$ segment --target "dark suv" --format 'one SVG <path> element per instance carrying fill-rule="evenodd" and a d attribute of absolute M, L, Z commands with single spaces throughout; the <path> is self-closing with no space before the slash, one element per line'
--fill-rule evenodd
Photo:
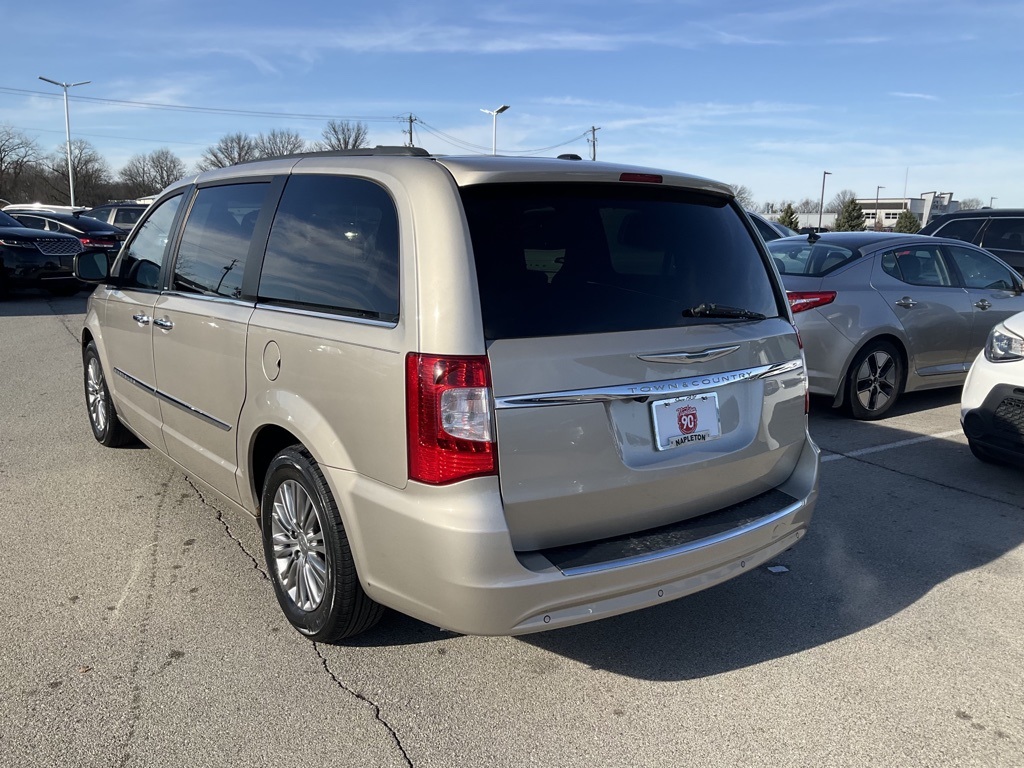
<path fill-rule="evenodd" d="M 1019 272 L 1024 273 L 1024 209 L 980 209 L 960 211 L 939 216 L 921 229 L 920 234 L 932 235 L 966 241 L 982 247 L 999 257 Z"/>
<path fill-rule="evenodd" d="M 26 226 L 5 213 L 0 212 L 0 297 L 11 287 L 44 288 L 55 294 L 69 295 L 79 290 L 81 283 L 73 277 L 72 269 L 74 256 L 84 250 L 78 237 L 57 232 L 44 232 Z"/>
<path fill-rule="evenodd" d="M 137 203 L 133 201 L 127 202 L 112 202 L 93 208 L 81 214 L 130 231 L 147 208 L 148 204 Z"/>

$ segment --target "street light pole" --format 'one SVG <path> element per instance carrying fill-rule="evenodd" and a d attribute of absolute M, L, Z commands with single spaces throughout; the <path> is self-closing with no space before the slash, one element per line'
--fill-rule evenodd
<path fill-rule="evenodd" d="M 59 82 L 39 75 L 39 79 L 62 88 L 63 92 L 66 132 L 66 147 L 68 167 L 70 199 L 70 206 L 75 207 L 75 198 L 73 176 L 71 144 L 70 124 L 69 119 L 68 94 L 67 92 L 70 87 L 85 85 L 92 81 L 84 81 L 72 83 Z"/>
<path fill-rule="evenodd" d="M 822 225 L 823 208 L 824 200 L 824 194 L 826 177 L 832 173 L 824 170 L 823 174 L 821 198 L 819 209 L 819 220 L 818 229 L 820 232 Z"/>
<path fill-rule="evenodd" d="M 990 201 L 989 208 L 992 208 L 994 200 L 999 199 L 996 197 L 990 197 Z"/>
<path fill-rule="evenodd" d="M 883 186 L 876 186 L 876 195 L 875 218 L 875 231 L 879 231 L 881 228 L 879 225 L 879 190 L 886 188 Z"/>
<path fill-rule="evenodd" d="M 510 105 L 503 105 L 495 110 L 482 109 L 479 111 L 492 115 L 493 120 L 492 131 L 492 156 L 496 154 L 496 132 L 497 116 L 510 108 Z"/>

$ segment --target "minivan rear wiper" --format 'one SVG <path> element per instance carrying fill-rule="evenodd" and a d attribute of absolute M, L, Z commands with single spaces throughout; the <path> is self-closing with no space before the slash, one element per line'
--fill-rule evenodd
<path fill-rule="evenodd" d="M 711 303 L 703 303 L 697 306 L 683 310 L 682 315 L 686 317 L 729 318 L 760 320 L 766 319 L 766 315 L 754 311 L 728 306 Z"/>

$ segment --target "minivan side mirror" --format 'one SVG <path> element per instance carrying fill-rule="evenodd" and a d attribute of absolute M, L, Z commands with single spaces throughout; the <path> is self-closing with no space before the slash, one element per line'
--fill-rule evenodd
<path fill-rule="evenodd" d="M 106 281 L 110 274 L 110 264 L 106 251 L 84 251 L 74 256 L 73 272 L 76 278 L 87 283 L 101 283 Z"/>

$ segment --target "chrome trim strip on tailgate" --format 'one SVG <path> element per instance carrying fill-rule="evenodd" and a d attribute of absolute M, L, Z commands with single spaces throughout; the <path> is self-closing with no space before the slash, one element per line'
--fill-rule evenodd
<path fill-rule="evenodd" d="M 697 540 L 680 546 L 660 551 L 603 563 L 558 569 L 566 576 L 572 576 L 598 572 L 628 566 L 679 555 L 687 552 L 718 544 L 779 522 L 800 509 L 805 501 L 798 501 L 774 513 L 759 519 L 747 525 L 706 538 Z"/>
<path fill-rule="evenodd" d="M 572 404 L 608 402 L 622 400 L 631 400 L 673 396 L 716 389 L 730 384 L 775 376 L 803 369 L 803 359 L 794 359 L 786 362 L 700 376 L 597 388 L 499 397 L 495 397 L 495 409 L 554 406 Z"/>
<path fill-rule="evenodd" d="M 232 426 L 208 414 L 153 387 L 133 377 L 120 369 L 116 368 L 114 370 L 117 375 L 134 385 L 153 395 L 162 401 L 174 406 L 224 431 L 231 431 Z"/>
<path fill-rule="evenodd" d="M 712 348 L 696 352 L 680 352 L 644 355 L 637 355 L 637 358 L 646 362 L 678 364 L 697 362 L 706 362 L 723 357 L 739 349 L 739 345 L 732 345 L 725 347 Z"/>

